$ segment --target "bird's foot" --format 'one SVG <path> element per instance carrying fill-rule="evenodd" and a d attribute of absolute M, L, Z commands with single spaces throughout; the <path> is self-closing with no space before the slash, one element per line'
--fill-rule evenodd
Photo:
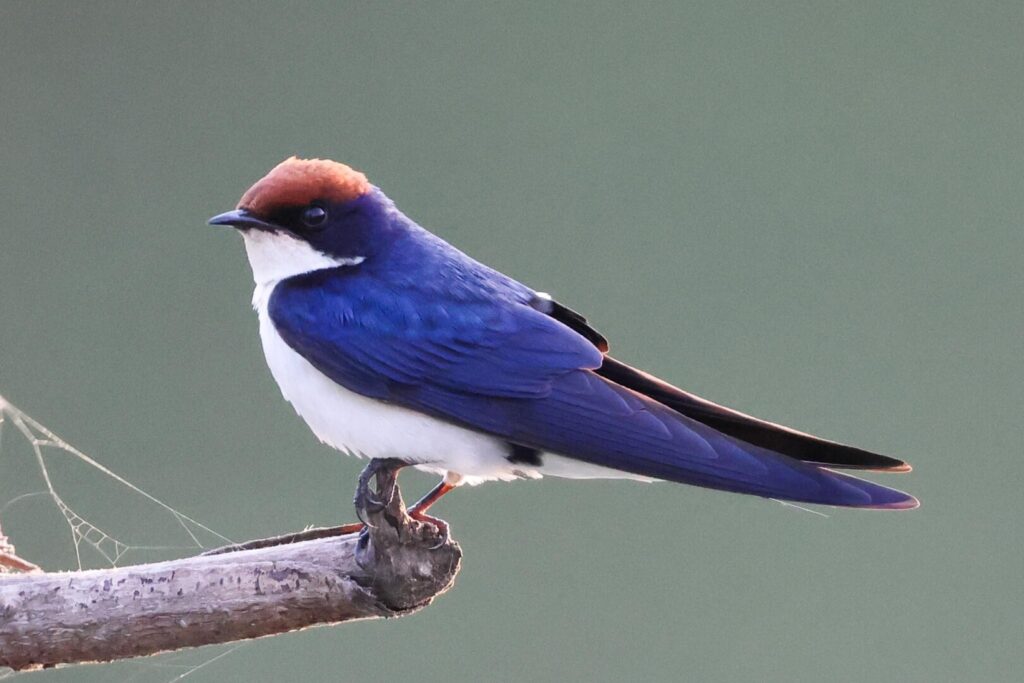
<path fill-rule="evenodd" d="M 429 547 L 430 550 L 436 550 L 444 546 L 450 541 L 450 531 L 448 523 L 414 508 L 408 510 L 408 515 L 414 520 L 432 525 L 437 528 L 439 535 L 439 539 L 436 544 Z"/>
<path fill-rule="evenodd" d="M 415 520 L 433 525 L 438 529 L 440 536 L 440 541 L 430 549 L 436 549 L 445 545 L 450 537 L 448 523 L 425 513 L 428 509 L 442 497 L 455 488 L 459 479 L 453 478 L 452 484 L 447 476 L 430 491 L 408 509 L 408 515 Z"/>
<path fill-rule="evenodd" d="M 406 516 L 419 522 L 433 526 L 438 530 L 439 540 L 427 548 L 435 551 L 450 544 L 450 531 L 446 522 L 426 514 L 426 510 L 441 497 L 454 488 L 455 484 L 444 480 L 406 511 L 397 483 L 398 471 L 408 463 L 395 459 L 374 459 L 369 462 L 360 475 L 354 502 L 357 516 L 361 521 L 332 527 L 317 527 L 294 533 L 213 549 L 202 554 L 211 555 L 253 549 L 330 537 L 360 533 L 360 545 L 365 547 L 373 530 L 378 530 L 382 519 L 395 530 L 410 528 L 404 520 Z"/>
<path fill-rule="evenodd" d="M 359 477 L 354 502 L 357 516 L 365 526 L 374 526 L 366 520 L 366 513 L 374 514 L 382 512 L 393 503 L 398 490 L 397 483 L 397 472 L 408 463 L 396 459 L 372 459 L 363 470 Z M 376 491 L 370 483 L 376 478 Z"/>

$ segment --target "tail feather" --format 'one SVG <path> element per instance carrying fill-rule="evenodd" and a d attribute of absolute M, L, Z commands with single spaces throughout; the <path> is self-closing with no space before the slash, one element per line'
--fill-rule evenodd
<path fill-rule="evenodd" d="M 717 404 L 685 391 L 606 355 L 602 366 L 596 372 L 610 381 L 638 392 L 690 418 L 740 440 L 807 462 L 845 469 L 863 469 L 893 472 L 909 472 L 912 468 L 904 461 L 843 444 L 827 440 L 780 425 L 759 419 Z"/>
<path fill-rule="evenodd" d="M 558 453 L 593 464 L 642 476 L 728 491 L 805 503 L 873 509 L 913 509 L 920 503 L 907 493 L 797 459 L 733 437 L 675 411 L 659 402 L 590 372 L 578 372 L 556 381 L 548 397 L 530 402 L 528 410 L 515 419 L 511 441 L 541 450 Z"/>

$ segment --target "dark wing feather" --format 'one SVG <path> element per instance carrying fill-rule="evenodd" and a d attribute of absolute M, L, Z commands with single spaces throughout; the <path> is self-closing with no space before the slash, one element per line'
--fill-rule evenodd
<path fill-rule="evenodd" d="M 615 383 L 641 393 L 690 418 L 740 440 L 807 462 L 843 468 L 906 472 L 911 469 L 907 463 L 894 458 L 824 439 L 727 408 L 685 391 L 607 355 L 596 373 Z M 549 314 L 590 340 L 602 340 L 594 345 L 603 352 L 607 352 L 608 346 L 603 336 L 592 327 L 583 316 L 552 300 Z"/>

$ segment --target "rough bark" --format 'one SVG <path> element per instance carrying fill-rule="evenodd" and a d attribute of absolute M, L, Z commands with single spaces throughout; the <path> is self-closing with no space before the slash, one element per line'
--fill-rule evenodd
<path fill-rule="evenodd" d="M 172 561 L 104 570 L 0 576 L 0 665 L 19 670 L 70 663 L 108 661 L 209 644 L 260 637 L 313 626 L 370 618 L 402 616 L 424 607 L 453 584 L 462 557 L 460 548 L 435 526 L 409 518 L 391 472 L 377 473 L 381 499 L 391 501 L 376 511 L 364 509 L 364 518 L 372 525 L 363 534 L 333 537 L 191 557 Z"/>

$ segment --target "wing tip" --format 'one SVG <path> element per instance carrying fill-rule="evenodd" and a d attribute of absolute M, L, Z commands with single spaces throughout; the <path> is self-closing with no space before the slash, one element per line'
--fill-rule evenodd
<path fill-rule="evenodd" d="M 919 500 L 914 496 L 909 494 L 904 494 L 902 499 L 881 504 L 871 506 L 867 509 L 890 510 L 911 510 L 919 508 L 921 504 Z"/>
<path fill-rule="evenodd" d="M 834 477 L 833 482 L 840 485 L 840 489 L 831 493 L 832 500 L 828 504 L 837 506 L 857 509 L 880 510 L 911 510 L 920 507 L 920 501 L 914 496 L 904 491 L 889 487 L 867 480 L 847 474 L 828 469 L 822 467 L 822 471 L 827 473 Z"/>
<path fill-rule="evenodd" d="M 842 503 L 832 502 L 823 504 L 829 507 L 857 510 L 876 511 L 905 511 L 917 509 L 921 506 L 920 500 L 912 495 L 892 490 L 902 496 L 900 499 L 883 502 L 857 503 Z"/>
<path fill-rule="evenodd" d="M 914 496 L 906 492 L 874 484 L 861 489 L 871 497 L 870 502 L 853 506 L 864 509 L 881 510 L 912 510 L 920 507 L 920 501 Z"/>
<path fill-rule="evenodd" d="M 880 509 L 885 510 L 915 510 L 921 507 L 921 502 L 915 497 L 908 494 L 903 494 L 903 500 L 886 504 Z"/>

